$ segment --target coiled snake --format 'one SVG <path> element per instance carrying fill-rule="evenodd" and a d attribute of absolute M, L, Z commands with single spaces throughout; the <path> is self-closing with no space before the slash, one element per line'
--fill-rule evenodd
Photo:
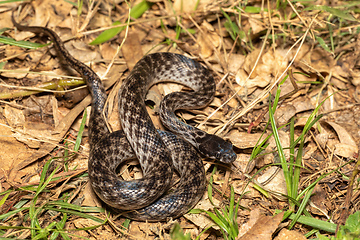
<path fill-rule="evenodd" d="M 92 97 L 90 121 L 89 125 L 90 153 L 88 167 L 90 181 L 94 191 L 105 203 L 114 208 L 124 210 L 123 215 L 132 219 L 139 220 L 161 221 L 171 217 L 175 218 L 181 216 L 194 206 L 203 195 L 205 188 L 205 174 L 200 156 L 194 147 L 203 155 L 227 163 L 234 161 L 236 157 L 231 144 L 216 136 L 208 134 L 178 120 L 173 111 L 180 109 L 200 108 L 206 106 L 213 98 L 215 91 L 215 83 L 213 77 L 207 69 L 198 63 L 184 56 L 171 53 L 158 53 L 147 55 L 138 62 L 123 83 L 119 92 L 119 108 L 122 130 L 110 133 L 102 113 L 104 109 L 107 95 L 100 79 L 93 70 L 70 55 L 55 32 L 44 27 L 18 25 L 12 16 L 13 23 L 18 30 L 45 34 L 52 40 L 57 51 L 86 81 Z M 191 88 L 193 92 L 177 92 L 166 95 L 160 106 L 160 117 L 164 125 L 178 136 L 168 132 L 156 130 L 146 110 L 144 100 L 149 87 L 159 82 L 169 80 L 177 82 Z M 117 167 L 126 160 L 137 156 L 143 172 L 143 178 L 130 181 L 125 181 L 119 178 L 116 172 Z M 181 178 L 176 189 L 168 192 L 172 183 L 173 167 L 180 174 Z"/>

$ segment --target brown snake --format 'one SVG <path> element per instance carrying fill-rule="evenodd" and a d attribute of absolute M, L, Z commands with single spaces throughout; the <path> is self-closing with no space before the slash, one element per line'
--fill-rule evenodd
<path fill-rule="evenodd" d="M 86 81 L 92 97 L 90 121 L 89 125 L 90 153 L 88 167 L 90 182 L 95 192 L 105 203 L 114 208 L 124 210 L 123 215 L 132 219 L 141 220 L 159 221 L 181 216 L 194 206 L 203 195 L 206 184 L 205 174 L 201 159 L 194 147 L 203 155 L 227 163 L 234 161 L 236 156 L 231 143 L 225 141 L 221 138 L 204 132 L 178 120 L 174 113 L 177 109 L 190 109 L 204 107 L 212 100 L 215 92 L 215 82 L 210 72 L 200 64 L 182 55 L 170 53 L 158 53 L 147 55 L 138 62 L 123 83 L 119 92 L 119 108 L 121 125 L 123 130 L 110 133 L 102 114 L 107 96 L 101 80 L 91 68 L 71 56 L 56 33 L 48 28 L 33 26 L 24 26 L 17 23 L 12 16 L 13 25 L 19 30 L 46 35 L 52 40 L 57 51 Z M 156 130 L 147 112 L 144 101 L 147 92 L 150 86 L 160 82 L 171 80 L 191 88 L 193 92 L 177 92 L 166 95 L 160 105 L 160 117 L 164 125 L 178 136 L 168 132 Z M 143 178 L 130 181 L 124 181 L 117 175 L 116 170 L 120 163 L 137 156 L 143 172 Z M 173 168 L 179 173 L 181 178 L 174 191 L 168 191 L 172 184 Z"/>

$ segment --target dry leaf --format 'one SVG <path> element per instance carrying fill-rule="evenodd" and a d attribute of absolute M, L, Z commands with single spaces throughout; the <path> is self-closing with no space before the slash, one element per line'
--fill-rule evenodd
<path fill-rule="evenodd" d="M 13 107 L 9 105 L 5 105 L 4 111 L 4 115 L 8 122 L 11 127 L 23 126 L 25 122 L 25 117 L 23 113 L 23 110 L 16 108 Z"/>
<path fill-rule="evenodd" d="M 340 156 L 350 158 L 348 157 L 353 157 L 358 152 L 358 148 L 356 143 L 351 135 L 346 130 L 346 129 L 339 125 L 333 122 L 327 122 L 335 131 L 337 133 L 340 143 L 336 144 L 335 152 L 334 153 Z"/>
<path fill-rule="evenodd" d="M 328 213 L 328 211 L 324 200 L 327 199 L 327 195 L 325 190 L 320 186 L 317 184 L 314 189 L 310 198 L 310 205 L 312 208 L 311 212 L 314 214 L 320 215 L 324 215 L 327 217 L 329 217 L 327 213 Z"/>
<path fill-rule="evenodd" d="M 245 56 L 244 55 L 236 54 L 231 54 L 228 59 L 228 71 L 231 73 L 236 74 L 239 70 L 239 69 L 243 64 L 245 60 Z"/>
<path fill-rule="evenodd" d="M 241 154 L 237 154 L 237 158 L 233 163 L 237 170 L 239 170 L 244 173 L 246 172 L 247 173 L 251 172 L 255 166 L 255 161 L 253 161 L 250 163 L 249 164 L 250 156 L 249 154 L 245 154 L 239 153 Z"/>
<path fill-rule="evenodd" d="M 258 219 L 256 223 L 254 225 L 246 234 L 239 238 L 236 239 L 238 240 L 259 240 L 257 239 L 266 240 L 270 240 L 272 239 L 272 235 L 278 227 L 282 220 L 284 214 L 283 212 L 274 216 L 263 216 L 262 218 Z"/>
<path fill-rule="evenodd" d="M 24 68 L 17 68 L 16 71 L 0 72 L 0 75 L 4 77 L 10 78 L 14 78 L 21 79 L 28 75 L 27 71 L 28 73 L 30 69 L 29 67 L 28 67 Z"/>
<path fill-rule="evenodd" d="M 287 195 L 287 191 L 285 179 L 282 169 L 277 166 L 270 166 L 272 167 L 266 169 L 262 175 L 257 178 L 257 181 L 262 185 L 264 189 L 270 192 L 273 196 L 282 201 L 286 201 L 288 199 L 285 197 L 281 195 Z"/>
<path fill-rule="evenodd" d="M 250 134 L 246 132 L 242 132 L 237 130 L 232 130 L 227 136 L 228 139 L 230 139 L 234 146 L 241 149 L 249 148 L 253 148 L 257 143 L 263 141 L 267 136 L 267 134 L 257 133 L 252 133 Z M 259 141 L 260 137 L 262 139 Z"/>
<path fill-rule="evenodd" d="M 88 44 L 81 40 L 76 40 L 78 41 L 73 41 L 65 43 L 65 48 L 69 51 L 71 55 L 80 61 L 84 63 L 89 63 L 97 60 L 101 60 L 101 58 L 100 53 L 91 49 Z M 94 69 L 97 73 L 98 74 L 100 73 Z"/>
<path fill-rule="evenodd" d="M 81 204 L 81 206 L 102 207 L 102 203 L 94 192 L 90 184 L 90 182 L 87 182 L 87 183 L 82 194 L 84 199 Z"/>
<path fill-rule="evenodd" d="M 17 56 L 18 59 L 24 60 L 27 55 L 27 54 L 31 54 L 29 53 L 24 53 L 24 50 L 22 48 L 15 46 L 9 46 L 6 48 L 5 49 L 4 53 L 6 58 L 12 57 L 13 56 Z"/>
<path fill-rule="evenodd" d="M 322 128 L 322 129 L 321 133 L 317 134 L 315 137 L 318 144 L 324 149 L 326 145 L 329 138 L 329 134 L 326 130 Z"/>
<path fill-rule="evenodd" d="M 196 6 L 198 2 L 198 0 L 187 0 L 186 2 L 182 0 L 175 0 L 173 4 L 174 11 L 179 12 L 183 12 L 187 13 L 195 11 L 194 6 Z"/>
<path fill-rule="evenodd" d="M 302 68 L 305 72 L 310 73 L 317 73 L 315 74 L 326 72 L 324 73 L 329 73 L 333 68 L 335 65 L 335 61 L 332 55 L 324 50 L 323 48 L 315 48 L 317 49 L 310 50 L 302 57 L 300 57 L 300 53 L 297 57 L 295 63 L 298 67 Z M 304 51 L 306 51 L 307 47 L 306 48 L 305 46 Z"/>
<path fill-rule="evenodd" d="M 235 79 L 237 83 L 241 86 L 249 89 L 257 86 L 260 87 L 264 87 L 268 85 L 272 80 L 276 76 L 284 71 L 287 65 L 288 61 L 285 57 L 283 57 L 281 51 L 274 51 L 270 50 L 262 55 L 257 63 L 255 70 L 251 73 L 251 72 L 257 60 L 260 53 L 260 49 L 256 49 L 247 56 L 243 65 L 242 69 L 236 74 Z M 247 77 L 250 73 L 249 80 Z"/>
<path fill-rule="evenodd" d="M 358 147 L 356 146 L 343 143 L 339 143 L 334 146 L 336 147 L 334 153 L 334 154 L 347 158 L 355 158 L 356 155 L 358 151 Z"/>
<path fill-rule="evenodd" d="M 294 106 L 296 110 L 295 111 L 296 113 L 303 112 L 304 112 L 315 109 L 314 105 L 312 103 L 310 98 L 306 96 L 302 97 L 300 97 L 293 100 L 295 101 L 292 101 L 292 105 Z"/>
<path fill-rule="evenodd" d="M 175 0 L 173 4 L 172 5 L 173 9 L 171 9 L 171 12 L 174 11 L 181 13 L 190 13 L 196 10 L 201 10 L 211 3 L 213 3 L 213 0 L 200 0 L 202 1 L 196 0 L 185 0 L 187 1 L 181 0 Z M 197 7 L 195 10 L 195 6 L 197 6 Z"/>
<path fill-rule="evenodd" d="M 184 217 L 202 229 L 203 229 L 210 226 L 215 229 L 220 229 L 216 226 L 214 226 L 214 222 L 205 214 L 185 214 Z M 203 198 L 197 204 L 194 208 L 195 209 L 200 209 L 204 210 L 209 211 L 215 207 L 211 204 L 211 203 L 208 198 L 208 194 L 209 193 L 205 192 Z M 213 203 L 218 207 L 220 203 L 217 199 L 213 198 Z"/>
<path fill-rule="evenodd" d="M 266 29 L 264 26 L 263 22 L 259 20 L 254 16 L 254 17 L 249 18 L 248 21 L 250 26 L 252 30 L 252 34 L 254 34 L 254 35 Z"/>
<path fill-rule="evenodd" d="M 137 32 L 132 30 L 128 32 L 128 39 L 131 39 L 131 41 L 125 41 L 123 46 L 121 49 L 123 55 L 126 62 L 126 64 L 129 70 L 132 70 L 136 63 L 143 57 L 143 53 L 141 44 L 140 39 Z"/>
<path fill-rule="evenodd" d="M 249 218 L 249 220 L 245 223 L 239 226 L 239 232 L 238 236 L 239 238 L 245 234 L 251 229 L 261 216 L 261 212 L 260 212 L 259 208 L 254 208 L 254 209 L 250 211 Z"/>
<path fill-rule="evenodd" d="M 290 240 L 288 239 L 295 240 L 306 240 L 307 238 L 305 236 L 298 232 L 293 230 L 290 231 L 290 230 L 283 228 L 278 235 L 274 240 Z"/>
<path fill-rule="evenodd" d="M 101 54 L 104 60 L 112 60 L 117 51 L 116 48 L 115 48 L 110 44 L 112 43 L 105 43 L 100 46 L 100 48 Z"/>
<path fill-rule="evenodd" d="M 360 71 L 356 69 L 355 69 L 350 72 L 351 74 L 352 79 L 351 82 L 353 85 L 358 86 L 360 85 Z"/>
<path fill-rule="evenodd" d="M 221 38 L 211 25 L 205 21 L 201 24 L 201 30 L 202 30 L 198 36 L 197 41 L 200 47 L 200 53 L 203 58 L 208 58 L 212 55 L 214 50 L 218 47 L 221 42 Z"/>
<path fill-rule="evenodd" d="M 345 128 L 344 128 L 338 124 L 330 121 L 325 122 L 330 125 L 336 132 L 339 138 L 339 141 L 342 143 L 350 145 L 357 146 L 357 145 L 352 136 L 347 132 Z"/>
<path fill-rule="evenodd" d="M 22 171 L 18 171 L 18 166 L 24 161 L 31 158 L 32 154 L 36 152 L 36 150 L 29 149 L 27 146 L 21 143 L 14 138 L 11 129 L 7 127 L 5 121 L 0 119 L 0 129 L 1 133 L 0 140 L 0 169 L 3 171 L 0 175 L 0 179 L 2 187 L 1 191 L 7 190 L 10 186 L 15 185 L 21 184 L 23 180 L 22 177 L 28 174 L 31 175 L 35 173 L 34 167 L 29 167 Z M 7 183 L 10 182 L 10 184 Z"/>
<path fill-rule="evenodd" d="M 277 126 L 282 126 L 288 123 L 293 116 L 294 116 L 296 112 L 296 108 L 292 105 L 288 104 L 283 104 L 276 110 L 275 114 L 274 118 L 275 116 Z"/>

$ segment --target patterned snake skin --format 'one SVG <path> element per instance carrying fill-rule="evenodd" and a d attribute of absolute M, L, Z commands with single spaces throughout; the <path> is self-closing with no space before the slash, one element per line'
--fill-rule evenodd
<path fill-rule="evenodd" d="M 100 79 L 92 69 L 72 57 L 65 48 L 61 40 L 55 32 L 47 28 L 19 25 L 12 17 L 13 24 L 18 30 L 45 34 L 52 40 L 57 51 L 86 81 L 92 97 L 90 121 L 89 125 L 90 153 L 88 167 L 90 182 L 95 192 L 105 203 L 114 208 L 121 209 L 124 216 L 136 220 L 160 221 L 181 216 L 194 206 L 203 195 L 206 183 L 205 173 L 198 151 L 206 156 L 229 164 L 237 158 L 231 144 L 216 136 L 208 134 L 178 120 L 174 113 L 177 109 L 188 109 L 204 107 L 212 100 L 215 92 L 215 82 L 208 70 L 198 63 L 181 55 L 170 53 L 157 53 L 148 55 L 139 61 L 123 83 L 119 92 L 119 108 L 122 130 L 110 133 L 103 115 L 107 95 Z M 163 123 L 168 129 L 177 134 L 177 136 L 169 132 L 157 131 L 148 115 L 144 102 L 145 96 L 150 86 L 165 80 L 175 81 L 194 90 L 190 92 L 178 92 L 169 94 L 165 96 L 160 106 L 160 117 Z M 125 181 L 119 178 L 116 171 L 119 165 L 125 161 L 134 157 L 138 159 L 143 172 L 143 178 L 130 181 Z M 180 180 L 175 189 L 168 191 L 172 184 L 173 168 L 180 174 Z"/>

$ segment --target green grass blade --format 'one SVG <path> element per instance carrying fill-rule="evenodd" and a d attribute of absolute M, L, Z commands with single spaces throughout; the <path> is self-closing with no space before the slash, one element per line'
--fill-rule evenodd
<path fill-rule="evenodd" d="M 105 220 L 104 222 L 104 220 L 94 216 L 80 212 L 72 210 L 66 209 L 60 209 L 47 206 L 43 209 L 50 210 L 58 212 L 66 213 L 70 215 L 75 215 L 84 218 L 90 219 L 95 221 L 99 223 L 103 223 L 107 221 Z"/>
<path fill-rule="evenodd" d="M 114 37 L 126 28 L 126 26 L 121 26 L 121 27 L 109 29 L 103 32 L 94 40 L 89 44 L 91 45 L 97 45 L 107 41 Z M 152 3 L 151 3 L 144 0 L 143 1 L 133 7 L 130 11 L 130 17 L 136 19 L 140 17 L 146 11 L 151 7 Z M 117 21 L 112 24 L 113 26 L 122 24 L 121 22 Z"/>
<path fill-rule="evenodd" d="M 268 9 L 266 8 L 258 7 L 250 6 L 246 6 L 244 10 L 247 13 L 254 14 L 262 12 L 260 11 L 268 12 Z"/>
<path fill-rule="evenodd" d="M 229 216 L 232 220 L 234 213 L 235 199 L 235 195 L 233 186 L 231 186 L 230 198 L 229 211 Z"/>
<path fill-rule="evenodd" d="M 240 204 L 240 198 L 237 202 L 235 209 L 234 219 L 236 234 L 237 237 L 239 233 L 239 229 L 237 221 L 238 211 Z"/>
<path fill-rule="evenodd" d="M 357 22 L 358 20 L 350 14 L 348 10 L 338 9 L 330 7 L 326 5 L 315 5 L 317 6 L 312 6 L 305 9 L 302 11 L 314 10 L 318 10 L 325 11 L 338 17 L 342 19 L 351 21 L 355 21 Z"/>
<path fill-rule="evenodd" d="M 76 211 L 90 213 L 104 213 L 105 211 L 104 209 L 96 207 L 83 207 L 78 205 L 72 204 L 66 202 L 60 201 L 53 201 L 47 203 L 46 206 L 52 207 L 56 206 L 62 208 L 70 209 Z"/>
<path fill-rule="evenodd" d="M 68 0 L 63 0 L 66 2 L 70 4 L 75 7 L 78 7 L 78 4 L 72 1 Z"/>
<path fill-rule="evenodd" d="M 223 214 L 221 214 L 221 213 L 218 209 L 214 208 L 214 211 L 218 219 L 219 219 L 225 226 L 227 222 L 228 223 L 227 219 L 223 216 Z M 224 211 L 225 213 L 224 215 L 226 216 L 226 212 L 224 210 L 225 209 L 221 209 L 224 214 Z"/>
<path fill-rule="evenodd" d="M 82 12 L 83 8 L 83 0 L 78 0 L 77 9 L 78 7 L 77 15 L 80 16 Z"/>
<path fill-rule="evenodd" d="M 83 134 L 83 132 L 84 130 L 87 117 L 87 112 L 85 109 L 84 113 L 81 123 L 77 136 L 74 148 L 75 153 L 76 151 L 77 153 L 80 147 Z"/>
<path fill-rule="evenodd" d="M 37 233 L 38 232 L 41 230 L 40 224 L 39 224 L 36 213 L 35 208 L 29 208 L 33 210 L 31 216 L 30 213 L 28 214 L 30 215 L 31 223 L 30 221 L 31 232 L 32 239 L 37 239 L 39 236 Z M 36 229 L 40 229 L 39 231 L 36 231 Z M 44 235 L 42 233 L 40 236 L 42 236 Z M 44 236 L 45 237 L 46 237 L 46 235 Z"/>
<path fill-rule="evenodd" d="M 269 134 L 260 144 L 260 141 L 265 133 L 265 132 L 267 128 L 270 123 L 269 120 L 264 128 L 264 130 L 261 135 L 252 151 L 249 162 L 256 158 L 259 154 L 264 151 L 269 144 L 267 142 L 272 135 L 273 134 Z"/>
<path fill-rule="evenodd" d="M 332 53 L 332 52 L 325 42 L 324 39 L 318 36 L 315 36 L 316 39 L 320 45 L 323 49 L 330 53 Z"/>
<path fill-rule="evenodd" d="M 321 119 L 323 115 L 321 113 L 320 115 L 315 117 L 315 119 L 312 118 L 315 116 L 314 111 L 309 117 L 307 122 L 304 127 L 302 134 L 295 140 L 292 146 L 290 146 L 290 148 L 295 147 L 301 140 L 311 128 L 313 125 Z M 312 121 L 310 120 L 313 119 Z"/>
<path fill-rule="evenodd" d="M 329 36 L 331 48 L 331 52 L 334 52 L 335 49 L 334 42 L 333 28 L 331 24 L 327 24 L 327 26 L 329 30 L 329 34 L 330 38 Z M 331 21 L 330 18 L 329 20 Z"/>
<path fill-rule="evenodd" d="M 0 201 L 0 207 L 3 205 L 9 196 L 11 192 L 7 193 Z"/>
<path fill-rule="evenodd" d="M 152 5 L 152 3 L 145 0 L 143 0 L 143 1 L 133 7 L 130 12 L 130 16 L 135 19 L 136 19 L 142 16 L 142 14 L 146 12 Z"/>
<path fill-rule="evenodd" d="M 224 222 L 221 221 L 218 216 L 217 216 L 213 213 L 209 211 L 205 211 L 215 223 L 217 225 L 222 229 L 225 231 L 227 231 L 227 227 L 224 223 Z"/>
<path fill-rule="evenodd" d="M 322 175 L 313 182 L 301 192 L 300 193 L 297 197 L 296 200 L 298 201 L 308 190 L 312 188 L 319 182 L 326 177 L 342 168 L 349 164 L 353 162 L 354 161 L 349 161 L 335 169 L 331 171 L 326 174 L 324 174 Z"/>
<path fill-rule="evenodd" d="M 279 86 L 275 96 L 274 103 L 272 107 L 270 102 L 269 107 L 269 118 L 272 129 L 273 134 L 277 149 L 278 154 L 280 159 L 281 166 L 283 171 L 286 183 L 287 191 L 288 194 L 291 194 L 291 188 L 292 184 L 291 177 L 289 173 L 289 169 L 288 164 L 286 160 L 284 152 L 280 139 L 277 127 L 276 126 L 274 114 L 276 109 L 280 94 L 280 86 Z"/>
<path fill-rule="evenodd" d="M 32 237 L 32 240 L 35 240 L 46 239 L 49 233 L 45 231 L 42 231 L 42 232 Z"/>
<path fill-rule="evenodd" d="M 67 214 L 65 213 L 64 212 L 62 220 L 56 224 L 56 229 L 59 231 L 57 234 L 58 236 L 58 233 L 62 236 L 62 238 L 66 240 L 70 240 L 71 239 L 68 235 L 64 230 L 64 229 L 66 222 L 67 218 Z M 54 240 L 56 239 L 55 237 Z"/>
<path fill-rule="evenodd" d="M 303 150 L 305 142 L 305 135 L 304 135 L 300 142 L 300 147 L 299 145 L 298 152 L 296 158 L 294 168 L 293 166 L 294 171 L 293 175 L 293 179 L 292 184 L 293 182 L 292 189 L 292 196 L 294 199 L 298 195 L 298 191 L 299 187 L 300 177 L 301 167 L 300 167 L 302 162 Z"/>
<path fill-rule="evenodd" d="M 310 217 L 304 216 L 300 216 L 297 221 L 298 222 L 314 228 L 329 232 L 331 233 L 335 233 L 336 229 L 336 224 L 328 222 L 327 222 Z M 293 220 L 295 218 L 295 214 L 291 214 L 289 217 L 289 219 Z"/>
<path fill-rule="evenodd" d="M 52 161 L 52 159 L 51 159 L 47 161 L 44 166 L 40 176 L 39 185 L 38 184 L 37 191 L 35 192 L 40 192 L 39 190 L 45 181 L 46 174 Z"/>
<path fill-rule="evenodd" d="M 39 181 L 43 183 L 42 184 L 40 183 L 39 182 L 39 186 L 36 193 L 34 197 L 34 199 L 37 198 L 38 195 L 42 192 L 52 179 L 52 178 L 55 174 L 59 167 L 60 166 L 57 166 L 45 181 L 41 181 L 41 180 Z M 45 169 L 45 167 L 43 171 L 44 172 L 46 173 Z M 49 162 L 52 160 L 47 161 Z M 47 167 L 46 171 L 48 169 Z"/>
<path fill-rule="evenodd" d="M 68 162 L 69 158 L 71 155 L 69 153 L 69 147 L 68 149 L 69 144 L 68 141 L 65 140 L 64 143 L 64 148 L 63 157 L 62 157 L 64 160 L 64 171 L 67 172 L 68 170 Z"/>
<path fill-rule="evenodd" d="M 289 162 L 290 164 L 294 164 L 295 160 L 295 148 L 294 141 L 295 135 L 294 131 L 295 127 L 294 126 L 295 118 L 293 117 L 291 118 L 290 127 L 290 150 L 289 148 L 290 153 L 290 157 Z M 295 196 L 296 195 L 298 190 L 293 187 L 291 187 L 291 193 L 287 193 L 291 196 Z M 294 176 L 294 167 L 292 166 L 290 166 L 289 170 L 289 174 L 290 176 Z M 290 203 L 291 208 L 293 208 L 293 204 Z"/>
<path fill-rule="evenodd" d="M 202 231 L 196 238 L 195 240 L 199 240 L 202 234 L 206 232 L 208 230 L 214 226 L 209 226 L 204 229 Z"/>
<path fill-rule="evenodd" d="M 314 187 L 310 188 L 305 195 L 302 201 L 301 202 L 300 206 L 296 213 L 294 218 L 290 224 L 289 227 L 290 231 L 291 230 L 293 226 L 294 226 L 305 209 L 305 208 L 307 205 L 311 196 L 311 194 L 315 186 L 314 184 Z"/>
<path fill-rule="evenodd" d="M 213 202 L 212 197 L 212 193 L 213 187 L 212 189 L 213 183 L 213 176 L 215 173 L 217 169 L 217 168 L 215 165 L 214 168 L 212 172 L 209 180 L 208 189 L 208 195 L 209 201 L 210 201 L 212 205 L 216 205 Z"/>
<path fill-rule="evenodd" d="M 237 24 L 233 22 L 228 14 L 221 8 L 220 9 L 227 20 L 224 24 L 225 27 L 228 32 L 233 40 L 235 41 L 236 40 L 238 35 L 239 35 L 240 30 L 237 25 Z"/>
<path fill-rule="evenodd" d="M 29 49 L 35 49 L 43 47 L 49 45 L 47 44 L 42 44 L 26 41 L 16 41 L 15 39 L 3 36 L 0 36 L 0 43 L 1 43 L 9 45 L 16 46 Z"/>
<path fill-rule="evenodd" d="M 0 220 L 4 220 L 22 211 L 26 211 L 29 210 L 29 207 L 24 207 L 22 208 L 21 208 L 7 212 L 7 213 L 0 215 Z"/>
<path fill-rule="evenodd" d="M 105 42 L 109 40 L 114 37 L 126 28 L 126 26 L 120 26 L 122 27 L 114 28 L 106 30 L 100 34 L 98 34 L 100 35 L 89 44 L 91 45 L 97 45 Z M 122 22 L 116 21 L 111 25 L 114 26 L 119 25 L 123 23 L 120 23 Z"/>

